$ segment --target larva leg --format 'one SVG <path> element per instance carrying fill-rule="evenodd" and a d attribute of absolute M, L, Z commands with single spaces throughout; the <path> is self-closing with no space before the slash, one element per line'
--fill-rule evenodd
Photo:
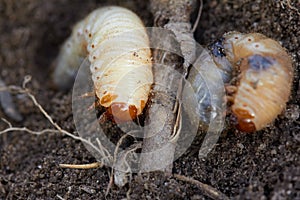
<path fill-rule="evenodd" d="M 183 83 L 183 79 L 181 80 L 180 80 L 177 93 L 176 96 L 176 102 L 174 106 L 172 114 L 173 112 L 174 114 L 178 112 L 179 108 L 177 107 L 181 106 L 181 103 L 180 102 L 182 98 Z"/>
<path fill-rule="evenodd" d="M 235 102 L 234 101 L 234 97 L 230 96 L 226 96 L 226 98 L 225 96 L 226 102 L 231 103 Z"/>
<path fill-rule="evenodd" d="M 236 93 L 237 89 L 237 87 L 235 86 L 229 85 L 225 85 L 225 87 L 226 93 L 231 94 Z"/>
<path fill-rule="evenodd" d="M 172 142 L 173 141 L 176 143 L 177 140 L 182 128 L 182 106 L 179 102 L 178 105 L 179 103 L 177 112 L 176 121 L 173 129 L 173 133 L 172 133 L 170 141 Z"/>
<path fill-rule="evenodd" d="M 177 140 L 181 131 L 182 127 L 182 99 L 183 83 L 183 79 L 181 79 L 179 83 L 178 90 L 177 92 L 175 105 L 173 111 L 174 115 L 175 114 L 177 113 L 175 123 L 173 129 L 173 133 L 172 133 L 170 141 L 174 141 L 175 144 Z"/>

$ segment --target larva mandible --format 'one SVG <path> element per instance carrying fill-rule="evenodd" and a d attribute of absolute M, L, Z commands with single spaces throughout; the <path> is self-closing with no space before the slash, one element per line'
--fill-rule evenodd
<path fill-rule="evenodd" d="M 112 114 L 115 120 L 126 121 L 136 118 L 142 111 L 147 101 L 153 79 L 150 47 L 147 33 L 142 21 L 136 14 L 129 10 L 121 7 L 113 6 L 108 6 L 96 10 L 89 14 L 86 18 L 75 25 L 73 29 L 72 34 L 63 45 L 57 60 L 57 65 L 54 74 L 54 83 L 63 89 L 71 86 L 80 64 L 87 55 L 90 62 L 90 69 L 95 88 L 95 92 L 100 104 L 107 108 L 108 113 Z"/>
<path fill-rule="evenodd" d="M 232 77 L 232 71 L 238 71 L 236 86 L 231 88 L 233 93 L 228 95 L 231 102 L 232 100 L 231 111 L 238 129 L 245 132 L 250 132 L 260 130 L 273 121 L 284 109 L 290 95 L 293 76 L 293 72 L 292 61 L 285 49 L 276 41 L 258 33 L 245 34 L 237 32 L 230 32 L 223 35 L 223 37 L 211 45 L 209 47 L 215 62 L 222 72 L 223 79 L 227 84 Z"/>

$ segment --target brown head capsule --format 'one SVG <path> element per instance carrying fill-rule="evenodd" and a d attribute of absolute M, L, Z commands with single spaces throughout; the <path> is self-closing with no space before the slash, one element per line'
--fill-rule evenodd
<path fill-rule="evenodd" d="M 242 131 L 249 132 L 260 130 L 273 121 L 283 110 L 289 98 L 292 84 L 293 74 L 292 60 L 291 59 L 283 47 L 277 42 L 261 34 L 256 33 L 246 34 L 235 32 L 231 32 L 224 35 L 224 47 L 227 60 L 232 64 L 233 68 L 238 70 L 240 73 L 237 78 L 236 92 L 232 94 L 233 100 L 231 110 L 236 120 L 238 129 Z"/>

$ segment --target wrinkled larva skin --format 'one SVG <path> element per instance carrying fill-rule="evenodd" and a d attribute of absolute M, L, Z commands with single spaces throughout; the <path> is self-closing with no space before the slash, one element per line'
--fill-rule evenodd
<path fill-rule="evenodd" d="M 228 32 L 221 39 L 209 46 L 215 61 L 221 67 L 224 72 L 222 75 L 226 83 L 231 78 L 227 69 L 235 70 L 239 72 L 237 77 L 236 90 L 232 95 L 233 99 L 231 107 L 231 111 L 236 121 L 238 129 L 245 132 L 250 132 L 260 130 L 273 121 L 283 110 L 290 96 L 293 74 L 292 60 L 282 46 L 277 42 L 261 34 L 256 33 L 244 34 L 237 32 Z"/>
<path fill-rule="evenodd" d="M 151 58 L 151 54 L 149 46 L 149 40 L 144 25 L 137 15 L 127 9 L 115 6 L 110 6 L 98 9 L 89 14 L 86 18 L 75 25 L 71 37 L 64 43 L 57 61 L 57 66 L 54 73 L 54 82 L 63 89 L 72 85 L 75 75 L 81 62 L 87 56 L 90 63 L 90 69 L 95 88 L 95 92 L 100 104 L 105 107 L 109 113 L 113 115 L 116 120 L 123 121 L 131 120 L 141 113 L 147 101 L 153 79 Z"/>
<path fill-rule="evenodd" d="M 190 109 L 188 114 L 194 113 L 196 108 L 196 113 L 200 120 L 201 130 L 206 129 L 209 125 L 212 120 L 216 120 L 216 118 L 223 114 L 222 110 L 226 103 L 222 97 L 226 94 L 225 93 L 223 86 L 224 85 L 221 79 L 225 74 L 225 70 L 218 68 L 211 55 L 205 48 L 201 54 L 195 62 L 189 72 L 188 78 L 187 79 L 191 85 L 193 89 L 197 103 L 197 108 L 191 107 L 186 109 Z M 196 117 L 190 117 L 193 119 Z M 222 75 L 222 77 L 219 76 Z"/>

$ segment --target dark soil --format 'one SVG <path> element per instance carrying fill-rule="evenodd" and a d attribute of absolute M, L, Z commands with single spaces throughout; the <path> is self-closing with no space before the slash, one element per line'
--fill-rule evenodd
<path fill-rule="evenodd" d="M 252 1 L 242 0 L 234 1 L 220 0 L 218 1 L 204 1 L 204 9 L 198 29 L 196 33 L 196 37 L 200 44 L 207 44 L 228 31 L 235 30 L 243 32 L 259 32 L 279 41 L 289 52 L 294 61 L 295 73 L 292 95 L 286 109 L 285 113 L 278 117 L 273 124 L 261 131 L 251 134 L 244 134 L 232 129 L 224 131 L 215 148 L 206 158 L 198 160 L 196 147 L 192 147 L 191 150 L 174 163 L 173 172 L 191 177 L 214 187 L 233 199 L 300 199 L 300 123 L 299 116 L 300 90 L 299 79 L 300 57 L 300 14 L 294 9 L 288 7 L 287 0 L 258 0 Z M 33 80 L 28 86 L 33 92 L 38 100 L 60 126 L 71 132 L 75 130 L 72 116 L 71 103 L 71 91 L 67 93 L 58 92 L 49 88 L 51 64 L 57 55 L 60 46 L 70 33 L 72 25 L 92 10 L 106 4 L 93 0 L 88 1 L 70 0 L 0 0 L 0 57 L 1 77 L 7 84 L 20 85 L 24 76 L 28 74 L 32 75 Z M 82 143 L 63 135 L 53 133 L 37 136 L 21 132 L 11 132 L 0 136 L 0 199 L 58 199 L 62 197 L 66 199 L 103 199 L 109 181 L 108 168 L 85 170 L 63 169 L 58 167 L 58 163 L 88 163 L 95 162 L 94 157 L 87 151 Z M 106 199 L 122 199 L 129 195 L 131 199 L 206 199 L 195 185 L 185 183 L 157 172 L 134 177 L 131 183 L 123 188 L 113 187 Z M 34 130 L 41 130 L 52 126 L 25 95 L 15 95 L 15 99 L 18 107 L 25 119 L 22 123 L 13 123 L 14 126 L 25 126 Z M 146 24 L 151 25 L 152 19 L 147 1 L 106 1 L 112 3 L 130 8 L 142 17 Z M 291 1 L 293 6 L 300 9 L 300 1 Z M 0 122 L 0 130 L 5 128 L 7 124 Z M 0 117 L 5 117 L 1 110 Z"/>

